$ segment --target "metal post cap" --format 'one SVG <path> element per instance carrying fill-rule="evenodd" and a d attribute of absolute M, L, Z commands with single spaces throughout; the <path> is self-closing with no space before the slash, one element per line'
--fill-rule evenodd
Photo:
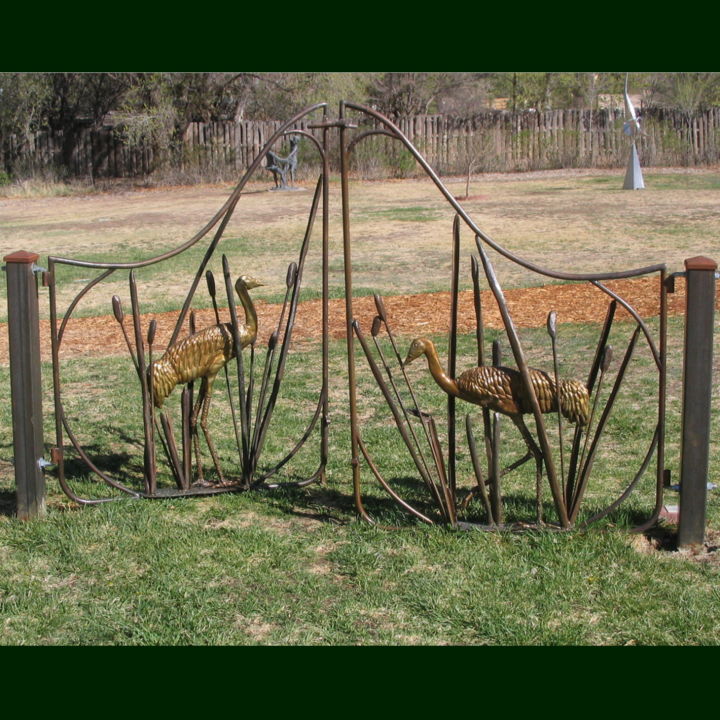
<path fill-rule="evenodd" d="M 696 270 L 708 270 L 713 271 L 717 269 L 717 262 L 709 258 L 703 256 L 699 256 L 687 259 L 684 262 L 687 271 Z"/>
<path fill-rule="evenodd" d="M 33 264 L 40 258 L 38 254 L 25 251 L 17 251 L 9 255 L 8 255 L 3 258 L 4 262 L 11 263 Z"/>

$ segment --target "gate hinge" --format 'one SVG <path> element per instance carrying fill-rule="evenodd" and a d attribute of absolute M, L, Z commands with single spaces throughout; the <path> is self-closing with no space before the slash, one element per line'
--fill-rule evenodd
<path fill-rule="evenodd" d="M 50 450 L 50 454 L 51 460 L 53 464 L 57 464 L 61 462 L 63 458 L 63 449 L 58 447 L 51 447 Z"/>
<path fill-rule="evenodd" d="M 49 287 L 52 274 L 47 268 L 38 265 L 33 262 L 31 269 L 34 274 L 40 276 L 42 287 Z"/>

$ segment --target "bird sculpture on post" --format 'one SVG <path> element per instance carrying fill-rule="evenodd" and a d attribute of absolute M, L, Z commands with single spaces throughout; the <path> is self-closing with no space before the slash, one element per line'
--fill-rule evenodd
<path fill-rule="evenodd" d="M 161 408 L 164 401 L 176 386 L 189 383 L 200 378 L 202 379 L 200 391 L 191 416 L 191 430 L 194 439 L 199 481 L 204 483 L 197 431 L 198 418 L 221 483 L 225 484 L 214 444 L 208 430 L 207 423 L 214 380 L 219 372 L 235 355 L 232 323 L 220 323 L 197 332 L 168 348 L 161 358 L 151 364 L 148 370 L 148 376 L 152 384 L 155 407 Z M 238 339 L 240 350 L 255 342 L 257 334 L 257 313 L 248 291 L 264 284 L 251 276 L 242 276 L 235 282 L 235 288 L 245 312 L 245 324 L 238 326 Z"/>
<path fill-rule="evenodd" d="M 456 378 L 451 378 L 442 367 L 434 343 L 427 338 L 417 338 L 412 342 L 404 363 L 404 367 L 422 355 L 426 356 L 430 372 L 436 382 L 447 394 L 510 417 L 519 430 L 530 452 L 520 462 L 526 461 L 531 455 L 535 458 L 538 481 L 542 473 L 542 452 L 529 431 L 522 416 L 533 411 L 520 371 L 511 368 L 482 365 L 466 370 Z M 586 425 L 589 417 L 589 394 L 585 384 L 575 379 L 558 380 L 559 393 L 554 378 L 544 371 L 529 368 L 530 379 L 542 413 L 558 412 L 558 406 L 562 414 L 573 424 Z"/>

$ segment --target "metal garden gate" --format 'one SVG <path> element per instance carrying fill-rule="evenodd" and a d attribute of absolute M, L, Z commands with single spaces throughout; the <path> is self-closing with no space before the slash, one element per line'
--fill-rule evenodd
<path fill-rule="evenodd" d="M 636 493 L 649 473 L 650 508 L 633 526 L 640 531 L 656 523 L 663 505 L 667 351 L 667 295 L 673 286 L 664 264 L 617 272 L 578 274 L 538 266 L 511 252 L 481 230 L 399 128 L 374 110 L 354 103 L 341 103 L 338 118 L 330 118 L 325 104 L 313 106 L 292 118 L 271 136 L 223 206 L 199 232 L 175 250 L 144 261 L 117 263 L 50 257 L 43 278 L 50 295 L 55 426 L 55 443 L 51 459 L 64 492 L 83 505 L 107 501 L 119 496 L 162 497 L 228 492 L 288 483 L 302 485 L 323 481 L 328 460 L 328 393 L 329 181 L 333 148 L 339 149 L 350 439 L 349 455 L 354 500 L 359 516 L 373 523 L 366 501 L 368 474 L 397 508 L 422 522 L 485 528 L 518 527 L 542 524 L 563 529 L 592 524 L 612 514 Z M 435 348 L 440 339 L 416 338 L 404 360 L 401 345 L 411 339 L 393 317 L 392 303 L 375 294 L 376 317 L 369 327 L 362 327 L 354 308 L 351 173 L 356 148 L 377 134 L 396 140 L 422 169 L 455 213 L 447 237 L 449 307 L 446 367 Z M 142 400 L 142 482 L 133 484 L 101 467 L 76 433 L 76 420 L 65 408 L 61 354 L 68 323 L 85 296 L 119 274 L 127 274 L 129 313 L 118 294 L 111 299 L 114 320 L 125 341 Z M 289 135 L 307 138 L 318 155 L 322 169 L 312 197 L 306 231 L 288 267 L 280 319 L 264 347 L 256 331 L 251 338 L 252 303 L 248 304 L 247 261 L 234 268 L 226 254 L 215 272 L 224 234 L 246 186 L 278 141 Z M 547 307 L 547 351 L 540 371 L 532 367 L 496 271 L 497 262 L 508 262 L 551 280 L 590 285 L 606 308 L 605 320 L 592 342 L 582 377 L 572 380 L 559 376 L 561 339 L 554 307 Z M 318 213 L 320 220 L 322 327 L 315 397 L 286 449 L 268 466 L 261 461 L 282 392 L 304 272 Z M 612 498 L 603 493 L 584 511 L 595 468 L 638 355 L 651 382 L 642 387 L 655 398 L 646 443 L 635 466 L 617 469 L 626 479 Z M 158 353 L 156 321 L 144 326 L 136 274 L 201 246 L 207 242 L 162 355 Z M 388 417 L 383 433 L 392 433 L 413 474 L 398 478 L 368 440 L 357 406 L 368 401 Z M 226 393 L 238 460 L 231 473 L 221 467 L 205 420 L 214 381 L 216 399 Z M 468 272 L 473 295 L 475 329 L 470 372 L 459 375 L 458 300 L 463 272 Z M 653 277 L 657 300 L 658 320 L 647 321 L 610 286 L 613 280 Z M 212 326 L 225 361 L 209 369 L 197 358 L 212 342 L 194 322 L 193 303 L 204 278 L 216 322 Z M 503 494 L 507 478 L 526 465 L 534 469 L 535 495 L 531 520 L 509 511 Z M 79 494 L 68 480 L 65 458 L 68 446 L 111 493 Z M 316 469 L 288 480 L 280 473 L 316 435 Z M 60 272 L 75 272 L 93 273 L 62 311 L 58 306 Z M 501 432 L 509 419 L 512 424 L 502 435 L 524 442 L 524 455 L 503 469 Z M 501 313 L 503 337 L 490 342 L 485 322 L 489 302 Z M 419 387 L 418 371 L 407 368 L 418 356 L 433 374 L 435 393 Z M 201 467 L 200 430 L 216 470 L 209 482 Z M 159 380 L 173 347 L 177 357 L 167 394 Z M 462 235 L 470 237 L 475 249 L 469 267 L 461 268 Z M 161 403 L 175 385 L 179 401 L 173 410 Z M 502 341 L 509 345 L 512 364 L 502 364 Z M 221 322 L 221 305 L 228 304 L 229 322 Z M 373 382 L 359 384 L 358 375 L 369 372 Z M 245 312 L 244 325 L 237 309 L 236 291 Z"/>

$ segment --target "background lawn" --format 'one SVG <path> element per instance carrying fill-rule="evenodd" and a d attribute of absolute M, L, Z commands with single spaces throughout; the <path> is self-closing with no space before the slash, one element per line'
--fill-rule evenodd
<path fill-rule="evenodd" d="M 15 521 L 8 365 L 0 368 L 0 535 L 0 643 L 7 645 L 440 645 L 714 645 L 720 643 L 719 588 L 720 489 L 708 492 L 708 553 L 671 551 L 672 527 L 644 536 L 624 532 L 653 506 L 654 466 L 627 505 L 593 531 L 476 532 L 424 526 L 402 513 L 364 469 L 365 503 L 377 526 L 357 522 L 352 496 L 344 340 L 330 342 L 330 455 L 325 484 L 195 498 L 142 501 L 128 499 L 80 508 L 62 493 L 52 471 L 48 472 L 48 517 L 42 521 Z M 576 271 L 618 270 L 666 261 L 670 272 L 683 270 L 682 259 L 700 254 L 719 259 L 718 172 L 666 171 L 646 172 L 643 192 L 622 192 L 622 174 L 596 171 L 482 177 L 473 182 L 466 210 L 498 242 L 543 267 Z M 203 186 L 132 193 L 1 200 L 0 226 L 4 255 L 19 248 L 68 257 L 126 260 L 149 257 L 189 239 L 223 202 L 231 186 Z M 429 181 L 352 183 L 353 253 L 357 294 L 421 293 L 448 289 L 451 211 Z M 127 353 L 85 355 L 70 343 L 62 364 L 65 408 L 83 443 L 102 468 L 131 485 L 142 480 L 142 437 L 138 384 Z M 287 263 L 296 258 L 312 190 L 280 196 L 257 187 L 241 200 L 223 242 L 234 272 L 246 267 L 268 280 L 256 297 L 269 303 L 281 299 Z M 601 508 L 623 489 L 646 449 L 654 427 L 655 383 L 651 355 L 639 345 L 595 466 L 584 504 L 588 513 Z M 319 342 L 295 343 L 263 463 L 276 461 L 304 428 L 319 388 Z M 417 486 L 391 419 L 358 347 L 358 388 L 364 438 L 397 487 L 421 504 L 428 500 Z M 142 310 L 153 313 L 177 310 L 203 251 L 199 249 L 140 274 Z M 683 320 L 670 318 L 666 465 L 678 482 Z M 586 377 L 599 326 L 566 323 L 559 325 L 561 376 Z M 533 519 L 534 473 L 528 464 L 505 478 L 506 510 L 510 519 Z M 113 293 L 127 298 L 127 275 L 119 273 L 99 285 L 77 309 L 83 316 L 107 316 Z M 210 418 L 224 468 L 232 473 L 237 453 L 220 388 Z M 332 183 L 331 294 L 342 296 L 342 263 L 338 184 Z M 522 341 L 532 365 L 550 368 L 549 342 L 545 328 L 520 328 Z M 409 368 L 424 408 L 441 414 L 445 400 L 420 362 Z M 88 497 L 107 494 L 69 450 L 66 467 L 75 492 Z M 306 477 L 318 466 L 317 432 L 283 476 L 289 480 Z M 505 289 L 544 284 L 547 279 L 498 261 L 497 272 Z M 54 444 L 51 368 L 44 357 L 43 374 L 46 444 Z M 314 240 L 307 263 L 305 299 L 319 296 L 318 243 Z M 61 308 L 91 275 L 62 269 Z M 611 339 L 618 363 L 634 326 L 618 320 Z M 516 430 L 505 422 L 503 454 L 509 461 L 523 452 Z M 474 337 L 460 337 L 458 369 L 474 365 Z M 717 398 L 714 394 L 711 481 L 718 483 Z M 471 488 L 468 452 L 459 447 L 459 486 Z M 474 248 L 473 238 L 463 236 L 463 269 Z M 475 502 L 467 517 L 482 522 L 482 507 Z M 465 179 L 450 180 L 448 186 L 461 195 Z M 403 352 L 413 338 L 397 329 Z M 677 505 L 678 493 L 668 490 L 665 503 Z M 444 362 L 446 339 L 435 335 Z M 209 306 L 204 292 L 198 294 L 197 307 Z M 470 287 L 469 271 L 463 270 L 461 287 Z M 41 290 L 42 313 L 47 316 L 46 290 Z M 552 516 L 552 501 L 546 489 L 545 506 Z M 714 363 L 720 364 L 717 332 Z"/>

